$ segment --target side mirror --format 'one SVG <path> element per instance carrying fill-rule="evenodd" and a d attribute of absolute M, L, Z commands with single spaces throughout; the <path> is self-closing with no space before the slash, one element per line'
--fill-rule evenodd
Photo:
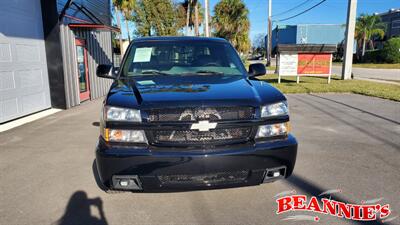
<path fill-rule="evenodd" d="M 96 74 L 98 77 L 110 79 L 116 79 L 115 73 L 115 69 L 111 66 L 113 65 L 103 64 L 99 64 L 96 70 Z"/>
<path fill-rule="evenodd" d="M 250 77 L 265 75 L 266 73 L 266 68 L 264 64 L 260 63 L 254 63 L 256 64 L 252 64 L 249 66 L 249 70 L 248 72 Z"/>

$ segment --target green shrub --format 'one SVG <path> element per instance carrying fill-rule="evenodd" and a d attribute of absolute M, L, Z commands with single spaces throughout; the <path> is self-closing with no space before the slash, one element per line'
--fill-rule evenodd
<path fill-rule="evenodd" d="M 400 38 L 391 38 L 384 44 L 383 51 L 383 55 L 386 63 L 400 63 Z"/>
<path fill-rule="evenodd" d="M 369 50 L 371 51 L 366 51 L 364 57 L 362 61 L 364 63 L 380 63 L 385 61 L 384 54 L 382 50 Z"/>

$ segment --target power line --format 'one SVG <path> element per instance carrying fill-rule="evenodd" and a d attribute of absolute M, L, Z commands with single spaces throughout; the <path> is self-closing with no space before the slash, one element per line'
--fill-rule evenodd
<path fill-rule="evenodd" d="M 256 10 L 260 5 L 260 3 L 263 1 L 261 0 L 260 0 L 256 2 L 256 8 L 255 6 Z"/>
<path fill-rule="evenodd" d="M 303 1 L 303 2 L 299 4 L 294 7 L 287 10 L 274 15 L 271 16 L 274 17 L 285 14 L 298 8 L 299 7 L 300 7 L 305 4 L 313 0 L 307 0 Z"/>
<path fill-rule="evenodd" d="M 328 0 L 322 0 L 322 1 L 307 9 L 295 15 L 284 19 L 279 20 L 275 20 L 280 22 L 284 21 L 294 18 L 303 14 L 322 4 L 324 2 Z"/>

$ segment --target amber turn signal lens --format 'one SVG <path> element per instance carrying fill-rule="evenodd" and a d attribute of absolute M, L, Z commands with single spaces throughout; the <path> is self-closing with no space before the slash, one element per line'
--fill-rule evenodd
<path fill-rule="evenodd" d="M 105 128 L 104 131 L 104 139 L 107 141 L 109 141 L 109 129 Z"/>
<path fill-rule="evenodd" d="M 142 130 L 126 130 L 114 129 L 110 129 L 106 128 L 105 130 L 104 128 L 104 138 L 106 141 L 113 142 L 123 142 L 142 143 L 147 143 L 147 138 L 146 140 L 145 132 Z"/>

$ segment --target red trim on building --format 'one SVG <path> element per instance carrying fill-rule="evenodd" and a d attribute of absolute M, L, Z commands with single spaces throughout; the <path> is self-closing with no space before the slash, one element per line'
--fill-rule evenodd
<path fill-rule="evenodd" d="M 76 46 L 79 46 L 83 48 L 84 52 L 85 77 L 85 87 L 86 91 L 82 92 L 81 91 L 79 93 L 81 103 L 82 102 L 90 99 L 90 91 L 89 78 L 88 61 L 87 56 L 86 41 L 83 39 L 76 38 L 75 41 Z M 78 88 L 80 90 L 80 87 L 79 85 Z M 81 85 L 79 82 L 77 83 L 80 85 Z"/>
<path fill-rule="evenodd" d="M 81 28 L 98 29 L 103 29 L 112 31 L 116 32 L 120 32 L 120 29 L 116 27 L 104 25 L 102 24 L 82 23 L 71 23 L 67 25 L 71 28 Z"/>
<path fill-rule="evenodd" d="M 65 16 L 64 14 L 64 17 L 69 18 L 69 19 L 84 23 L 86 23 L 90 24 L 92 22 L 85 20 L 72 16 L 66 14 Z"/>

